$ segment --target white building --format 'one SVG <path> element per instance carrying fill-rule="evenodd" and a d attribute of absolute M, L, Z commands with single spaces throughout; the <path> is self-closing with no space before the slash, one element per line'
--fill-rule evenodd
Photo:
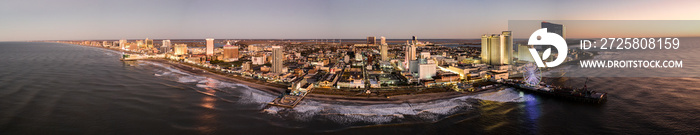
<path fill-rule="evenodd" d="M 416 45 L 414 44 L 409 44 L 407 40 L 407 44 L 405 48 L 405 67 L 408 68 L 409 68 L 411 59 L 412 60 L 416 60 Z"/>
<path fill-rule="evenodd" d="M 160 47 L 170 47 L 171 45 L 171 41 L 169 40 L 162 40 L 162 46 Z"/>
<path fill-rule="evenodd" d="M 251 61 L 253 65 L 261 65 L 265 64 L 265 56 L 253 56 L 255 57 L 251 57 Z"/>
<path fill-rule="evenodd" d="M 214 53 L 214 39 L 212 38 L 208 38 L 204 40 L 206 40 L 206 53 L 204 53 L 208 56 L 212 56 Z"/>
<path fill-rule="evenodd" d="M 119 48 L 123 50 L 127 49 L 126 48 L 126 45 L 125 45 L 127 41 L 126 39 L 123 39 L 119 40 Z"/>
<path fill-rule="evenodd" d="M 387 43 L 386 42 L 386 38 L 382 36 L 380 38 L 380 45 L 386 45 Z"/>
<path fill-rule="evenodd" d="M 171 41 L 169 40 L 162 40 L 162 44 L 160 48 L 161 48 L 161 52 L 162 52 L 166 53 L 170 51 L 171 43 Z"/>
<path fill-rule="evenodd" d="M 432 79 L 436 74 L 436 70 L 437 66 L 435 62 L 432 60 L 428 60 L 424 63 L 420 62 L 419 67 L 418 78 L 422 80 L 427 79 Z"/>
<path fill-rule="evenodd" d="M 431 58 L 430 52 L 421 52 L 420 56 L 422 57 L 420 58 L 429 59 Z"/>

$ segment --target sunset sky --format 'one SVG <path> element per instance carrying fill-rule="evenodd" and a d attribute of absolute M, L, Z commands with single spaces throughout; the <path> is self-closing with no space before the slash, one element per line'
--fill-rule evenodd
<path fill-rule="evenodd" d="M 165 0 L 161 1 L 137 0 L 110 1 L 104 0 L 63 0 L 59 1 L 9 0 L 0 5 L 0 41 L 53 40 L 129 39 L 153 38 L 158 39 L 198 38 L 267 39 L 283 39 L 350 38 L 357 39 L 369 36 L 384 36 L 390 39 L 395 38 L 406 39 L 413 35 L 423 38 L 462 39 L 479 38 L 481 34 L 498 33 L 508 29 L 508 20 L 700 20 L 700 1 L 547 1 L 408 1 L 372 1 L 354 0 L 350 1 L 320 0 L 274 0 L 213 1 L 193 0 Z M 672 31 L 666 33 L 684 36 L 700 36 L 700 24 L 693 24 L 700 21 L 687 21 L 691 24 L 678 26 L 678 32 Z M 595 33 L 580 31 L 580 33 L 567 33 L 571 38 L 584 37 L 596 37 Z M 568 32 L 575 29 L 567 25 Z M 634 37 L 647 35 L 628 35 Z M 639 34 L 646 32 L 631 32 Z"/>

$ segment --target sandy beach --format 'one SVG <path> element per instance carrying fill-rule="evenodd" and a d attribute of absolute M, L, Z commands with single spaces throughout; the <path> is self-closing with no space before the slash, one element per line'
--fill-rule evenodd
<path fill-rule="evenodd" d="M 240 79 L 210 72 L 199 68 L 168 60 L 162 59 L 147 59 L 149 60 L 144 60 L 146 61 L 155 62 L 163 64 L 194 75 L 206 77 L 223 81 L 231 82 L 245 85 L 252 88 L 266 92 L 271 94 L 278 95 L 282 93 L 286 90 L 286 88 L 274 87 L 270 84 L 266 85 L 257 83 L 250 82 Z"/>

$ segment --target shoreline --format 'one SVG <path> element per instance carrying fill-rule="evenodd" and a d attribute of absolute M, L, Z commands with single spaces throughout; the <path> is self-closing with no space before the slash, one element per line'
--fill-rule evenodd
<path fill-rule="evenodd" d="M 419 93 L 414 93 L 391 96 L 368 95 L 364 96 L 338 95 L 320 94 L 312 92 L 307 94 L 306 99 L 317 101 L 332 103 L 336 103 L 340 102 L 343 103 L 366 104 L 391 104 L 414 103 L 425 103 L 433 101 L 449 99 L 459 97 L 479 94 L 491 90 L 480 90 L 482 91 L 466 92 L 449 91 L 441 92 Z M 254 89 L 273 95 L 280 95 L 288 89 L 271 86 L 276 84 L 270 84 L 266 82 L 250 82 L 234 76 L 211 72 L 207 69 L 186 64 L 166 59 L 144 59 L 143 61 L 153 62 L 166 65 L 181 71 L 195 75 L 201 76 L 234 83 L 242 84 Z M 101 46 L 87 46 L 125 53 L 135 53 L 116 49 L 100 47 Z M 87 45 L 77 45 L 80 46 L 85 46 Z"/>
<path fill-rule="evenodd" d="M 255 83 L 228 76 L 221 75 L 216 73 L 211 73 L 211 72 L 201 68 L 188 65 L 164 59 L 149 59 L 144 61 L 154 62 L 156 63 L 163 64 L 181 71 L 195 75 L 200 76 L 216 79 L 221 81 L 225 81 L 235 83 L 242 84 L 260 91 L 275 95 L 278 95 L 284 92 L 287 89 L 272 86 Z"/>
<path fill-rule="evenodd" d="M 391 104 L 414 103 L 424 103 L 432 101 L 448 99 L 458 97 L 478 94 L 489 90 L 479 91 L 466 93 L 453 91 L 445 92 L 439 92 L 415 94 L 408 94 L 385 97 L 381 96 L 354 96 L 332 95 L 314 93 L 312 92 L 307 95 L 306 98 L 311 100 L 325 102 L 335 102 L 363 104 Z M 242 84 L 260 91 L 275 95 L 281 95 L 286 89 L 261 84 L 238 79 L 234 77 L 222 75 L 217 73 L 213 73 L 200 68 L 164 59 L 148 59 L 147 61 L 163 64 L 194 75 L 202 76 L 224 81 Z"/>

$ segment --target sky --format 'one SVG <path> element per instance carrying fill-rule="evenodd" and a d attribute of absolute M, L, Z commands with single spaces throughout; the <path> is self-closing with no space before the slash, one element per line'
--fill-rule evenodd
<path fill-rule="evenodd" d="M 480 0 L 476 1 L 450 0 L 443 1 L 391 0 L 372 1 L 360 0 L 239 0 L 216 1 L 210 0 L 30 0 L 1 0 L 0 9 L 0 41 L 53 40 L 104 40 L 127 39 L 198 39 L 202 38 L 235 39 L 359 39 L 369 36 L 384 36 L 390 39 L 407 39 L 413 36 L 426 39 L 475 39 L 484 34 L 497 33 L 508 29 L 508 20 L 700 20 L 700 1 L 658 1 L 636 0 L 612 1 L 490 1 Z M 584 38 L 592 35 L 577 35 Z"/>

